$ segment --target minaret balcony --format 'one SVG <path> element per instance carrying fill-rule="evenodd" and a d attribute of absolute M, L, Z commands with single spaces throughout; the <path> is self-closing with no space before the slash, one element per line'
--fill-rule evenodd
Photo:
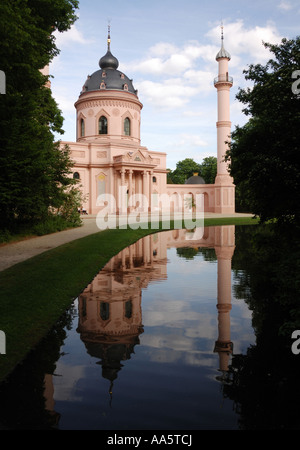
<path fill-rule="evenodd" d="M 225 75 L 220 75 L 214 79 L 214 84 L 215 86 L 220 83 L 227 83 L 231 85 L 233 85 L 233 78 L 227 74 Z"/>

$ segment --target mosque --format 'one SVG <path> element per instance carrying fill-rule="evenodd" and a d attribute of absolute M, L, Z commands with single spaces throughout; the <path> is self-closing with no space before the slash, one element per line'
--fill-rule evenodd
<path fill-rule="evenodd" d="M 186 196 L 190 196 L 192 203 L 197 196 L 202 198 L 202 212 L 235 213 L 235 187 L 224 158 L 231 130 L 230 113 L 230 89 L 234 82 L 228 74 L 228 63 L 231 57 L 224 47 L 223 28 L 222 33 L 221 48 L 216 57 L 219 69 L 218 74 L 214 81 L 217 92 L 218 113 L 217 130 L 217 175 L 214 184 L 205 184 L 204 180 L 196 174 L 183 185 L 167 184 L 166 153 L 150 150 L 141 144 L 140 132 L 142 104 L 131 79 L 118 70 L 119 61 L 111 52 L 110 27 L 108 28 L 107 52 L 99 61 L 100 69 L 87 77 L 75 106 L 76 110 L 76 142 L 61 142 L 61 147 L 68 145 L 74 162 L 73 177 L 79 181 L 84 199 L 83 209 L 89 214 L 98 214 L 105 206 L 105 202 L 98 201 L 105 195 L 115 200 L 109 203 L 108 212 L 114 214 L 124 214 L 135 211 L 146 213 L 152 211 L 182 211 L 186 206 Z"/>

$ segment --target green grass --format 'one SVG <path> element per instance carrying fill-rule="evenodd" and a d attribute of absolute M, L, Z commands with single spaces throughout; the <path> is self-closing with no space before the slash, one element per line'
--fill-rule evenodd
<path fill-rule="evenodd" d="M 0 229 L 0 244 L 7 243 L 17 242 L 24 239 L 32 237 L 40 236 L 61 231 L 66 230 L 72 228 L 81 224 L 81 220 L 79 214 L 73 221 L 67 220 L 64 217 L 56 215 L 53 215 L 44 220 L 33 225 L 30 225 L 25 223 L 16 225 L 14 230 Z"/>
<path fill-rule="evenodd" d="M 72 302 L 111 258 L 120 251 L 146 235 L 160 230 L 140 229 L 134 230 L 130 229 L 124 230 L 106 230 L 69 243 L 48 251 L 0 272 L 0 329 L 6 333 L 6 355 L 0 355 L 0 381 L 4 379 L 26 356 L 46 334 Z M 210 219 L 204 222 L 206 226 L 235 224 L 240 225 L 257 224 L 257 220 L 246 218 Z"/>

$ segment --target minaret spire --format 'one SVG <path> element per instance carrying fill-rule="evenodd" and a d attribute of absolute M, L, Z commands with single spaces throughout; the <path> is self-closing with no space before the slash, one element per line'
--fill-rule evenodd
<path fill-rule="evenodd" d="M 221 46 L 224 47 L 224 31 L 223 20 L 221 23 Z"/>
<path fill-rule="evenodd" d="M 108 51 L 110 51 L 110 46 L 111 40 L 110 31 L 111 29 L 110 24 L 110 20 L 108 20 L 108 36 L 107 41 Z"/>
<path fill-rule="evenodd" d="M 224 45 L 224 29 L 223 20 L 221 23 L 221 48 L 216 57 L 217 62 L 219 58 L 227 58 L 229 61 L 231 58 L 231 56 L 229 52 L 225 50 Z"/>
<path fill-rule="evenodd" d="M 119 65 L 119 61 L 111 54 L 110 43 L 111 45 L 111 38 L 110 31 L 111 33 L 110 23 L 110 19 L 108 22 L 108 28 L 107 47 L 107 53 L 100 59 L 99 64 L 101 69 L 117 69 Z"/>

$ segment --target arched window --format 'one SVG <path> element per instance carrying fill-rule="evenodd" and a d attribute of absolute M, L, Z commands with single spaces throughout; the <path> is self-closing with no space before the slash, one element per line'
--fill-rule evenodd
<path fill-rule="evenodd" d="M 85 123 L 83 118 L 81 118 L 80 125 L 80 136 L 83 137 L 85 136 Z"/>
<path fill-rule="evenodd" d="M 107 118 L 105 116 L 101 116 L 99 120 L 99 134 L 107 134 L 108 132 L 108 125 Z"/>
<path fill-rule="evenodd" d="M 79 180 L 80 178 L 80 174 L 78 172 L 74 172 L 73 177 L 73 179 Z"/>
<path fill-rule="evenodd" d="M 124 121 L 124 133 L 126 136 L 130 136 L 131 130 L 131 125 L 130 120 L 127 116 Z"/>
<path fill-rule="evenodd" d="M 128 300 L 127 302 L 126 300 L 125 307 L 125 316 L 128 320 L 129 319 L 132 317 L 132 308 L 133 310 L 132 300 Z"/>
<path fill-rule="evenodd" d="M 101 319 L 105 321 L 109 319 L 109 303 L 105 302 L 101 302 L 100 305 L 100 315 Z"/>

